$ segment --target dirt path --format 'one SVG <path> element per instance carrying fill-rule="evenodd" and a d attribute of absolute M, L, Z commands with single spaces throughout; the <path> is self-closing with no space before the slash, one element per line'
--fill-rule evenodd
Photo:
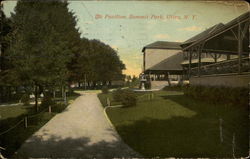
<path fill-rule="evenodd" d="M 88 159 L 89 158 L 105 158 L 105 159 L 117 157 L 138 157 L 140 156 L 127 146 L 120 138 L 117 133 L 108 122 L 104 115 L 102 106 L 98 98 L 96 93 L 84 93 L 79 97 L 62 113 L 57 115 L 25 142 L 19 150 L 18 152 L 18 156 L 25 157 L 30 157 L 39 158 L 43 157 L 50 158 L 58 157 L 67 158 L 72 157 Z"/>

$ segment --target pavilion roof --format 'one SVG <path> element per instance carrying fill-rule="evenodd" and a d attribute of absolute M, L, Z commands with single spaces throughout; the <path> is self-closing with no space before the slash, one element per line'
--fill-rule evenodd
<path fill-rule="evenodd" d="M 158 71 L 175 72 L 176 72 L 184 70 L 183 69 L 181 65 L 181 64 L 183 61 L 183 56 L 182 52 L 180 52 L 178 53 L 173 55 L 165 59 L 159 63 L 149 68 L 144 72 L 146 72 L 153 71 L 151 72 Z"/>
<path fill-rule="evenodd" d="M 175 49 L 180 50 L 182 49 L 180 45 L 182 43 L 178 42 L 174 42 L 162 41 L 157 41 L 155 42 L 150 44 L 143 47 L 142 52 L 144 52 L 146 48 L 147 49 Z"/>
<path fill-rule="evenodd" d="M 243 54 L 248 54 L 249 50 L 249 32 L 248 28 L 249 24 L 249 16 L 250 12 L 246 12 L 238 17 L 220 27 L 216 27 L 217 29 L 207 34 L 204 33 L 203 36 L 201 36 L 195 41 L 188 45 L 182 45 L 183 49 L 184 50 L 190 49 L 190 48 L 196 45 L 204 43 L 203 51 L 214 52 L 212 53 L 229 54 L 237 54 L 238 50 L 238 41 L 236 36 L 238 33 L 238 24 L 241 23 L 241 33 L 244 33 L 243 44 Z"/>
<path fill-rule="evenodd" d="M 223 23 L 219 23 L 215 25 L 196 35 L 183 42 L 181 45 L 181 47 L 185 47 L 195 42 L 200 39 L 201 39 L 206 36 L 217 31 L 218 29 L 224 26 L 224 25 Z"/>

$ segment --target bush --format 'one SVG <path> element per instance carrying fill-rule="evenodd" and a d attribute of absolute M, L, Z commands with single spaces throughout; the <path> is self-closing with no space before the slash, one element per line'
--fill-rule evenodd
<path fill-rule="evenodd" d="M 51 96 L 47 95 L 42 99 L 42 101 L 40 107 L 42 108 L 46 108 L 55 104 L 55 102 L 53 101 Z"/>
<path fill-rule="evenodd" d="M 114 101 L 118 101 L 116 102 L 121 101 L 122 97 L 123 90 L 122 92 L 121 88 L 118 88 L 117 90 L 113 92 L 113 97 Z"/>
<path fill-rule="evenodd" d="M 183 90 L 185 86 L 181 85 L 177 84 L 179 85 L 168 86 L 164 87 L 163 90 L 170 91 L 182 91 Z"/>
<path fill-rule="evenodd" d="M 23 104 L 25 105 L 29 105 L 30 101 L 29 95 L 27 94 L 23 94 L 25 95 L 22 95 L 21 99 L 20 99 Z"/>
<path fill-rule="evenodd" d="M 248 89 L 246 88 L 236 88 L 220 87 L 192 86 L 186 86 L 188 87 L 184 87 L 184 94 L 193 98 L 207 101 L 213 104 L 227 104 L 243 106 L 247 106 L 248 104 Z"/>
<path fill-rule="evenodd" d="M 102 89 L 102 93 L 106 94 L 110 91 L 109 90 L 107 86 L 103 86 Z"/>
<path fill-rule="evenodd" d="M 60 103 L 58 104 L 56 104 L 52 106 L 52 112 L 59 113 L 60 113 L 65 110 L 65 109 L 67 106 L 67 105 Z"/>
<path fill-rule="evenodd" d="M 135 95 L 134 91 L 128 89 L 124 90 L 119 89 L 115 91 L 113 95 L 115 101 L 119 101 L 123 104 L 122 105 L 127 107 L 130 106 L 135 106 L 137 101 L 136 94 Z"/>

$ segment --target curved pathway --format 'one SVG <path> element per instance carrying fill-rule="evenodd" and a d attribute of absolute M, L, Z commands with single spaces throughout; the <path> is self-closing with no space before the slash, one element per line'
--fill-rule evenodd
<path fill-rule="evenodd" d="M 82 158 L 86 159 L 91 158 L 102 158 L 109 159 L 107 158 L 137 157 L 141 156 L 135 152 L 124 143 L 114 129 L 108 122 L 104 115 L 102 106 L 97 96 L 97 93 L 90 93 L 84 93 L 79 97 L 70 105 L 69 105 L 65 111 L 57 115 L 52 119 L 38 131 L 25 142 L 18 151 L 17 156 L 20 157 L 26 157 L 39 158 L 43 157 L 50 158 Z"/>

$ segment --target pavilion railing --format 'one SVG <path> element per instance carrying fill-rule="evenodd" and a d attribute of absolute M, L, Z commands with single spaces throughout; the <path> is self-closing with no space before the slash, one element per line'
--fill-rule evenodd
<path fill-rule="evenodd" d="M 198 67 L 196 67 L 191 69 L 190 74 L 191 76 L 206 75 L 222 74 L 239 73 L 239 59 L 237 58 L 235 59 L 227 60 L 211 64 L 205 65 L 200 67 L 200 72 Z M 240 73 L 250 72 L 250 57 L 246 57 L 241 59 L 241 66 Z"/>

